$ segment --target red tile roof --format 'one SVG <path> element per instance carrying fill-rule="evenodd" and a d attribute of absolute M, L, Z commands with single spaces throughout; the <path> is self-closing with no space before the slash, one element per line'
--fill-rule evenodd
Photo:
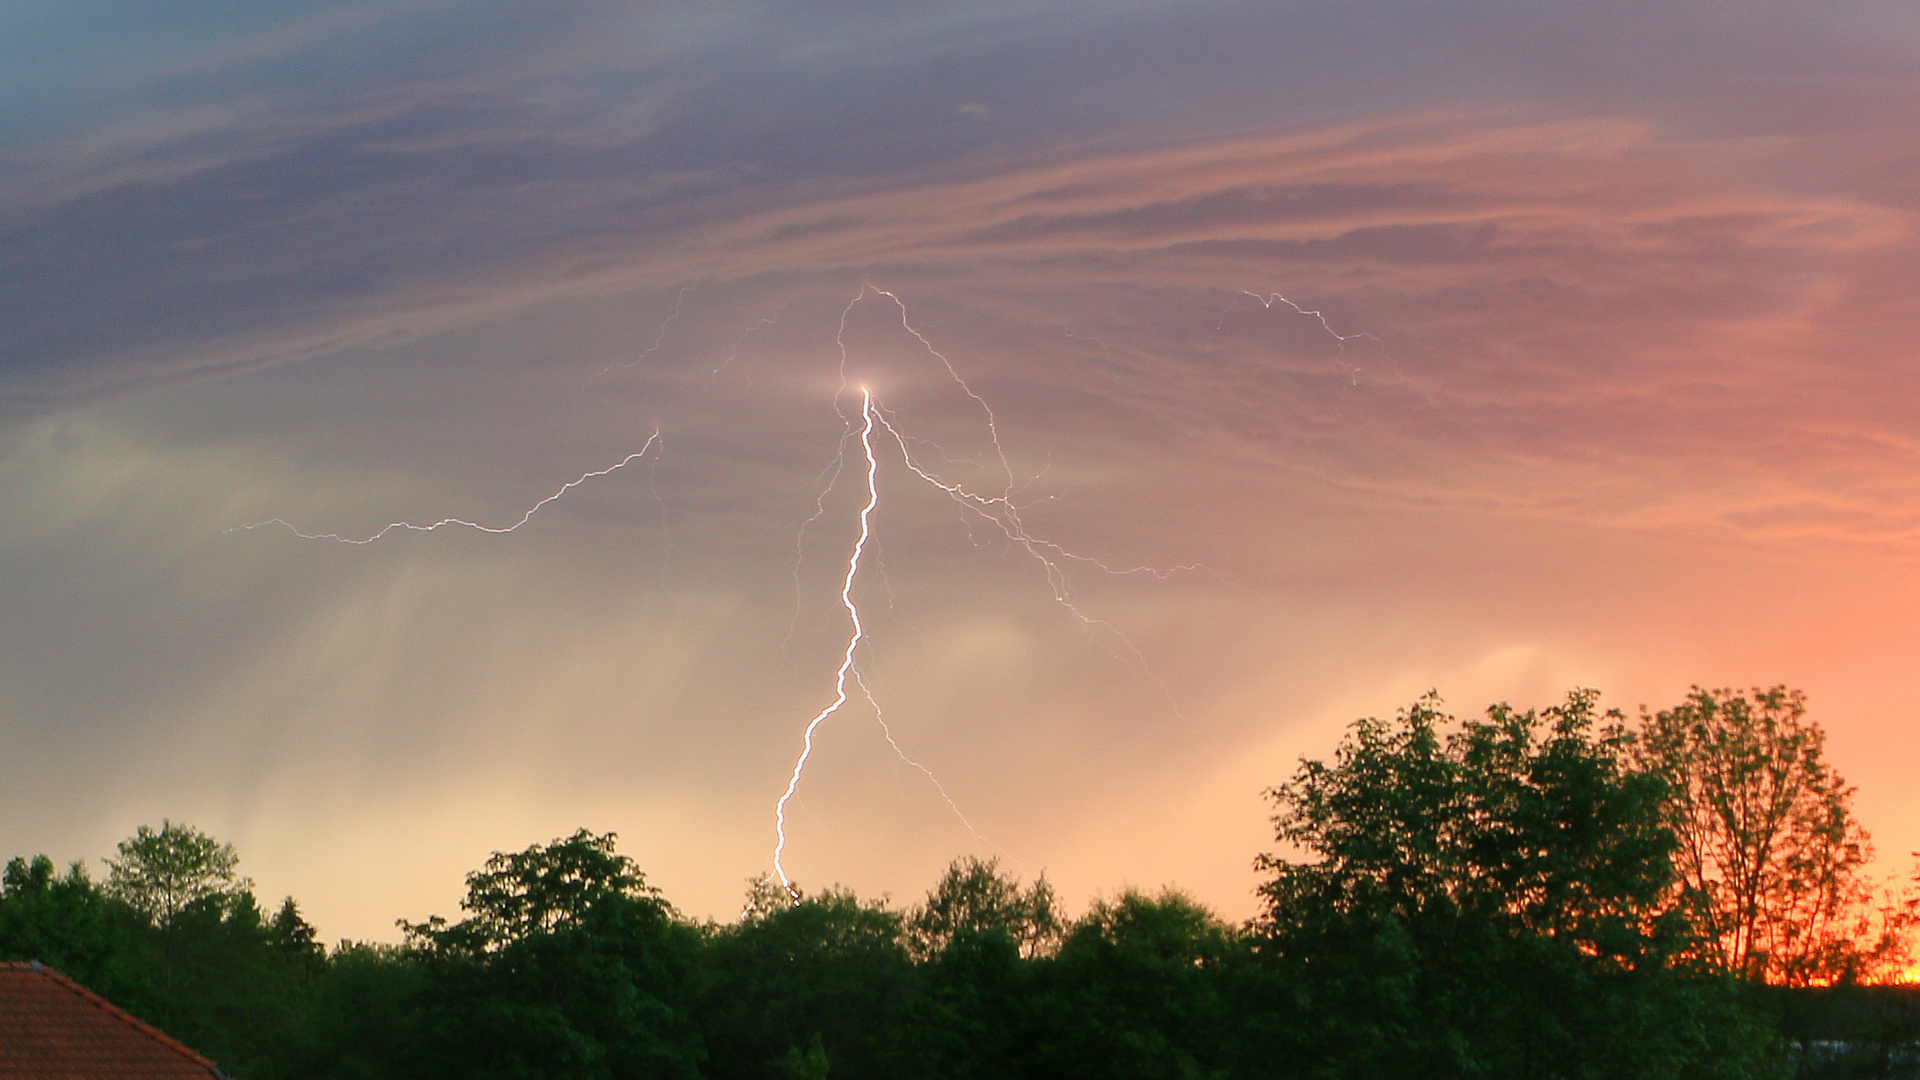
<path fill-rule="evenodd" d="M 39 964 L 0 963 L 0 1078 L 24 1080 L 209 1080 L 221 1076 L 211 1062 L 74 982 Z"/>

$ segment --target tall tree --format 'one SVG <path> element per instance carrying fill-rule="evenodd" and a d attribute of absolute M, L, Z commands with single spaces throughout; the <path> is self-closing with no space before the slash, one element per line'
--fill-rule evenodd
<path fill-rule="evenodd" d="M 251 882 L 236 875 L 238 856 L 232 845 L 221 842 L 191 826 L 165 820 L 158 831 L 144 824 L 117 845 L 117 857 L 105 859 L 110 872 L 102 890 L 140 915 L 158 938 L 160 974 L 158 996 L 148 1015 L 164 1028 L 175 1029 L 183 1016 L 190 1016 L 196 1003 L 192 986 L 178 986 L 184 953 L 189 985 L 193 980 L 194 961 L 208 942 L 224 938 L 223 917 L 237 905 L 241 915 L 239 934 L 244 938 L 257 914 L 251 894 Z"/>
<path fill-rule="evenodd" d="M 1023 888 L 1017 878 L 1000 870 L 997 861 L 969 857 L 954 861 L 923 903 L 907 916 L 908 937 L 928 986 L 916 1036 L 925 1074 L 952 1080 L 1005 1080 L 1023 1075 L 1014 1064 L 1029 1061 L 1038 1035 L 1036 960 L 1054 953 L 1064 929 L 1051 886 L 1042 878 Z"/>
<path fill-rule="evenodd" d="M 58 879 L 45 857 L 9 863 L 0 900 L 0 939 L 10 938 L 9 923 L 39 932 L 39 958 L 54 961 L 98 992 L 244 1076 L 276 1076 L 302 996 L 325 962 L 313 930 L 290 897 L 271 920 L 259 907 L 246 880 L 236 875 L 239 860 L 234 848 L 187 825 L 165 821 L 159 830 L 144 826 L 118 845 L 105 885 L 95 888 L 79 863 Z"/>
<path fill-rule="evenodd" d="M 1823 984 L 1864 975 L 1899 945 L 1905 923 L 1896 913 L 1876 922 L 1872 889 L 1863 872 L 1873 854 L 1867 834 L 1851 812 L 1852 789 L 1824 757 L 1825 733 L 1807 714 L 1804 693 L 1776 686 L 1749 692 L 1695 687 L 1682 704 L 1643 718 L 1638 752 L 1643 763 L 1668 778 L 1667 822 L 1680 841 L 1675 855 L 1679 898 L 1700 929 L 1700 952 L 1715 967 L 1753 980 L 1794 985 Z"/>
<path fill-rule="evenodd" d="M 252 888 L 249 881 L 236 877 L 238 856 L 231 844 L 222 843 L 192 827 L 163 819 L 163 826 L 157 831 L 146 825 L 139 826 L 134 836 L 117 844 L 118 857 L 105 859 L 110 871 L 104 890 L 164 927 L 168 926 L 191 904 L 203 900 L 235 896 Z"/>
<path fill-rule="evenodd" d="M 1017 879 L 1000 871 L 998 860 L 968 856 L 953 862 L 929 896 L 909 917 L 908 926 L 917 951 L 923 957 L 937 955 L 958 937 L 970 934 L 1002 934 L 1014 943 L 1023 958 L 1030 959 L 1051 952 L 1061 941 L 1065 929 L 1054 891 L 1044 874 L 1023 890 Z"/>
<path fill-rule="evenodd" d="M 467 878 L 466 919 L 451 923 L 439 917 L 402 927 L 423 963 L 426 1038 L 422 1047 L 429 1074 L 470 1078 L 571 1077 L 579 1080 L 631 1076 L 694 1078 L 704 1054 L 690 1016 L 700 932 L 680 919 L 630 859 L 614 851 L 614 835 L 581 831 L 516 853 L 497 853 Z"/>
<path fill-rule="evenodd" d="M 1115 899 L 1095 901 L 1067 934 L 1057 954 L 1042 963 L 1038 1033 L 1028 1074 L 1062 1080 L 1158 1080 L 1163 1077 L 1220 1077 L 1230 1061 L 1238 1033 L 1230 1008 L 1234 970 L 1244 953 L 1236 933 L 1195 900 L 1169 888 L 1156 897 L 1129 890 Z"/>
<path fill-rule="evenodd" d="M 830 1075 L 845 1080 L 902 1080 L 915 1075 L 913 1048 L 903 1039 L 922 994 L 903 939 L 902 916 L 876 901 L 863 901 L 845 889 L 806 894 L 796 903 L 786 889 L 766 879 L 755 880 L 741 921 L 712 931 L 705 950 L 700 1021 L 710 1055 L 706 1075 L 717 1080 L 758 1080 L 763 1077 Z"/>
<path fill-rule="evenodd" d="M 1280 971 L 1305 1016 L 1266 1026 L 1284 1052 L 1314 1075 L 1473 1077 L 1737 1076 L 1763 1043 L 1748 1038 L 1723 996 L 1672 971 L 1668 961 L 1685 946 L 1684 923 L 1656 915 L 1671 885 L 1673 838 L 1661 817 L 1667 785 L 1659 774 L 1634 767 L 1623 716 L 1598 712 L 1595 692 L 1582 690 L 1540 713 L 1496 705 L 1482 717 L 1455 720 L 1429 695 L 1389 722 L 1370 718 L 1355 723 L 1331 763 L 1304 760 L 1291 781 L 1271 790 L 1278 839 L 1299 855 L 1264 856 L 1263 956 Z"/>

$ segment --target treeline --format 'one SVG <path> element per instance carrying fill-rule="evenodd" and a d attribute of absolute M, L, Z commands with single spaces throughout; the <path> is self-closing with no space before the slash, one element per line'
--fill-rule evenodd
<path fill-rule="evenodd" d="M 1628 721 L 1581 690 L 1555 708 L 1453 719 L 1429 696 L 1390 719 L 1357 721 L 1329 761 L 1308 761 L 1271 792 L 1279 851 L 1260 856 L 1262 914 L 1235 926 L 1177 892 L 1119 894 L 1069 918 L 1044 879 L 1024 884 L 991 861 L 958 860 L 920 903 L 899 908 L 837 888 L 808 893 L 754 881 L 741 917 L 726 924 L 684 918 L 604 836 L 585 831 L 494 858 L 468 876 L 461 917 L 403 924 L 404 944 L 321 946 L 291 898 L 269 913 L 257 903 L 230 847 L 173 822 L 123 841 L 99 883 L 79 863 L 59 873 L 46 857 L 12 859 L 0 884 L 0 958 L 47 962 L 212 1057 L 239 1080 L 314 1078 L 999 1078 L 1476 1077 L 1499 1078 L 1911 1076 L 1920 1070 L 1920 999 L 1899 985 L 1915 915 L 1911 891 L 1875 891 L 1862 875 L 1872 852 L 1797 692 L 1697 691 L 1678 707 Z"/>

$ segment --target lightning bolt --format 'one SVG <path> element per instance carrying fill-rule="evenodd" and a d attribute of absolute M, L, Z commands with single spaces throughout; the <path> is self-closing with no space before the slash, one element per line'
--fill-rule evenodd
<path fill-rule="evenodd" d="M 1276 303 L 1283 305 L 1300 315 L 1314 319 L 1326 333 L 1338 343 L 1338 363 L 1349 371 L 1349 385 L 1358 385 L 1360 366 L 1346 361 L 1346 344 L 1353 340 L 1370 340 L 1380 344 L 1380 339 L 1371 333 L 1359 332 L 1344 335 L 1335 330 L 1323 312 L 1317 309 L 1308 309 L 1279 293 L 1263 294 L 1242 290 L 1242 295 L 1252 298 L 1270 311 Z"/>
<path fill-rule="evenodd" d="M 590 379 L 589 383 L 596 379 L 606 376 L 617 370 L 627 369 L 639 365 L 654 355 L 663 347 L 669 328 L 682 314 L 685 299 L 689 293 L 699 287 L 700 281 L 680 286 L 673 311 L 660 324 L 654 342 L 640 354 L 631 360 L 610 364 Z"/>
<path fill-rule="evenodd" d="M 877 418 L 898 445 L 903 463 L 918 478 L 947 495 L 953 501 L 990 524 L 1039 563 L 1052 596 L 1087 632 L 1102 631 L 1105 637 L 1095 636 L 1109 654 L 1143 672 L 1160 690 L 1177 714 L 1180 709 L 1170 690 L 1151 669 L 1143 653 L 1112 623 L 1086 614 L 1073 599 L 1070 580 L 1061 563 L 1079 563 L 1113 576 L 1145 575 L 1165 579 L 1179 573 L 1203 570 L 1201 563 L 1159 568 L 1142 565 L 1118 569 L 1096 558 L 1078 554 L 1030 532 L 1022 517 L 1023 507 L 1015 501 L 1018 485 L 1009 459 L 1002 445 L 995 415 L 987 401 L 970 387 L 951 361 L 932 344 L 927 337 L 911 325 L 907 306 L 896 293 L 868 284 L 842 312 L 840 342 L 843 380 L 847 359 L 844 337 L 847 313 L 870 292 L 891 301 L 899 311 L 901 327 L 938 360 L 952 379 L 985 415 L 991 450 L 1007 483 L 999 495 L 984 495 L 943 480 L 912 457 L 911 441 L 882 410 Z"/>
<path fill-rule="evenodd" d="M 1298 314 L 1315 320 L 1324 332 L 1337 342 L 1336 363 L 1348 373 L 1348 386 L 1358 386 L 1361 366 L 1348 359 L 1346 349 L 1348 343 L 1357 340 L 1372 341 L 1379 349 L 1379 357 L 1385 362 L 1395 378 L 1420 394 L 1429 406 L 1436 404 L 1434 396 L 1425 386 L 1405 374 L 1393 357 L 1386 349 L 1385 341 L 1377 335 L 1367 332 L 1341 333 L 1334 328 L 1324 313 L 1318 309 L 1308 309 L 1279 293 L 1262 294 L 1242 289 L 1241 295 L 1254 299 L 1269 311 L 1278 303 Z M 1216 332 L 1224 325 L 1225 315 L 1216 326 Z"/>
<path fill-rule="evenodd" d="M 737 336 L 729 353 L 709 374 L 709 384 L 713 381 L 738 358 L 740 352 L 749 337 L 759 328 L 765 326 L 770 327 L 777 324 L 780 314 L 794 299 L 790 297 L 771 312 L 749 325 Z M 750 374 L 745 381 L 752 383 Z"/>
<path fill-rule="evenodd" d="M 661 433 L 657 428 L 640 450 L 607 467 L 587 472 L 576 479 L 563 484 L 560 488 L 525 511 L 519 520 L 508 526 L 490 526 L 459 518 L 448 518 L 426 525 L 402 521 L 390 523 L 371 535 L 358 539 L 335 533 L 308 533 L 279 517 L 230 528 L 226 532 L 250 531 L 271 526 L 284 527 L 304 540 L 330 540 L 352 545 L 369 545 L 396 531 L 432 532 L 448 526 L 459 526 L 490 534 L 502 534 L 514 532 L 531 520 L 540 510 L 564 496 L 567 492 L 589 480 L 609 475 L 640 459 L 661 442 Z"/>
<path fill-rule="evenodd" d="M 844 339 L 847 314 L 870 292 L 885 297 L 895 305 L 899 313 L 901 327 L 924 347 L 926 351 L 940 362 L 956 385 L 975 402 L 984 414 L 992 448 L 1006 477 L 1007 485 L 1004 495 L 1010 499 L 1016 484 L 1010 462 L 1002 448 L 996 417 L 989 403 L 973 390 L 948 358 L 942 353 L 919 331 L 911 325 L 906 304 L 893 292 L 867 284 L 842 312 L 840 327 L 841 372 L 844 380 L 847 357 Z"/>
<path fill-rule="evenodd" d="M 872 709 L 886 741 L 900 759 L 924 775 L 960 821 L 976 839 L 998 849 L 999 845 L 978 832 L 932 770 L 908 755 L 895 739 L 884 715 L 884 711 L 856 667 L 853 672 L 856 683 Z"/>
<path fill-rule="evenodd" d="M 912 325 L 907 306 L 896 293 L 868 284 L 842 309 L 836 341 L 840 351 L 841 390 L 835 408 L 851 386 L 848 377 L 847 321 L 854 308 L 870 295 L 884 297 L 898 309 L 901 327 L 941 364 L 950 378 L 984 413 L 992 453 L 1006 482 L 999 494 L 982 494 L 945 480 L 915 459 L 912 440 L 865 385 L 857 387 L 861 400 L 857 437 L 865 467 L 866 501 L 860 512 L 858 535 L 849 556 L 839 595 L 851 627 L 835 678 L 835 698 L 806 724 L 800 753 L 775 808 L 776 842 L 773 858 L 774 873 L 796 903 L 801 894 L 785 872 L 786 807 L 796 794 L 813 751 L 818 728 L 848 704 L 850 679 L 867 700 L 889 746 L 907 764 L 925 775 L 973 837 L 998 848 L 977 831 L 931 769 L 907 754 L 894 737 L 883 710 L 858 669 L 858 654 L 867 634 L 853 592 L 872 533 L 871 516 L 879 501 L 879 457 L 874 443 L 878 430 L 890 437 L 906 470 L 997 530 L 1038 562 L 1054 599 L 1088 631 L 1103 630 L 1102 648 L 1149 677 L 1179 715 L 1177 700 L 1131 640 L 1112 623 L 1086 614 L 1075 602 L 1065 563 L 1083 564 L 1115 576 L 1146 574 L 1163 580 L 1176 573 L 1204 569 L 1199 563 L 1163 569 L 1145 566 L 1117 569 L 1094 557 L 1080 555 L 1030 532 L 1022 517 L 1023 507 L 1014 499 L 1020 486 L 1001 441 L 996 417 L 989 403 L 968 384 L 955 365 Z M 806 529 L 825 514 L 825 499 L 846 467 L 847 438 L 843 438 L 833 462 L 825 470 L 814 513 L 802 523 L 797 544 L 803 548 Z M 796 590 L 804 554 L 802 549 L 795 566 Z M 853 421 L 843 413 L 849 436 L 853 436 Z"/>
<path fill-rule="evenodd" d="M 1109 654 L 1148 677 L 1179 715 L 1179 705 L 1137 646 L 1111 622 L 1085 613 L 1074 598 L 1069 567 L 1080 566 L 1113 576 L 1147 575 L 1161 580 L 1178 573 L 1205 569 L 1200 563 L 1161 568 L 1142 565 L 1121 568 L 1071 550 L 1030 530 L 1022 514 L 1029 507 L 1020 501 L 1021 484 L 1002 444 L 998 420 L 989 402 L 969 385 L 954 363 L 913 325 L 907 305 L 897 293 L 867 283 L 842 309 L 836 335 L 841 385 L 834 402 L 845 428 L 833 461 L 820 473 L 815 510 L 800 526 L 794 575 L 798 596 L 807 530 L 827 514 L 827 497 L 853 464 L 848 450 L 857 441 L 866 494 L 857 517 L 857 533 L 840 578 L 839 599 L 850 628 L 834 675 L 832 700 L 808 720 L 787 784 L 775 804 L 774 873 L 794 901 L 802 895 L 785 870 L 788 806 L 797 795 L 822 725 L 846 708 L 856 689 L 870 708 L 888 746 L 907 765 L 924 775 L 969 833 L 985 844 L 999 849 L 974 826 L 931 768 L 909 755 L 896 738 L 881 704 L 858 666 L 868 633 L 855 593 L 874 539 L 873 516 L 880 503 L 881 438 L 889 439 L 903 469 L 959 506 L 967 519 L 984 521 L 1036 562 L 1054 600 Z M 998 491 L 980 492 L 944 477 L 915 450 L 928 447 L 945 463 L 959 461 L 933 443 L 912 437 L 867 385 L 854 386 L 849 378 L 848 321 L 856 307 L 871 297 L 883 298 L 897 309 L 900 328 L 918 343 L 983 415 L 991 460 L 970 462 L 999 474 Z M 490 534 L 513 533 L 576 487 L 629 466 L 653 453 L 663 442 L 657 427 L 641 448 L 610 465 L 581 474 L 535 504 L 510 524 L 491 525 L 452 516 L 427 525 L 397 520 L 364 537 L 307 532 L 279 517 L 227 529 L 230 533 L 278 526 L 301 538 L 367 546 L 397 531 L 432 532 L 452 525 Z M 634 360 L 605 368 L 602 375 L 637 364 L 658 351 L 694 285 L 682 286 L 672 313 L 662 322 L 654 344 Z M 709 374 L 717 377 L 757 327 L 774 325 L 782 309 L 777 309 L 739 335 L 732 354 Z M 1316 316 L 1331 334 L 1324 318 L 1276 295 L 1270 299 L 1247 293 L 1267 306 L 1282 301 L 1301 314 Z M 860 401 L 857 418 L 842 405 L 855 391 Z"/>
<path fill-rule="evenodd" d="M 800 892 L 784 871 L 782 859 L 787 841 L 785 829 L 787 804 L 794 796 L 814 747 L 814 736 L 820 725 L 847 704 L 849 675 L 853 674 L 857 651 L 864 638 L 865 630 L 852 591 L 871 532 L 871 515 L 878 503 L 878 460 L 873 447 L 875 413 L 871 391 L 863 385 L 861 391 L 863 422 L 859 436 L 866 463 L 867 499 L 859 514 L 859 532 L 850 556 L 840 592 L 841 602 L 848 614 L 851 629 L 841 663 L 836 673 L 834 700 L 812 718 L 805 728 L 801 753 L 794 765 L 788 784 L 776 804 L 776 845 L 773 856 L 775 874 L 795 901 L 800 899 Z"/>

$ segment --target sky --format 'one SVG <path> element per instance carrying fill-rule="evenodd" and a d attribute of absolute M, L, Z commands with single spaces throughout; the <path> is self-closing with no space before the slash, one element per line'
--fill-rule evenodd
<path fill-rule="evenodd" d="M 1920 671 L 1920 288 L 1920 14 L 1909 4 L 1682 0 L 1548 5 L 1500 0 L 545 3 L 18 0 L 0 12 L 0 853 L 97 860 L 139 825 L 183 820 L 234 844 L 261 895 L 296 897 L 325 939 L 396 939 L 395 920 L 456 913 L 466 870 L 581 827 L 609 832 L 684 912 L 727 919 L 775 855 L 776 813 L 812 719 L 832 704 L 856 606 L 863 630 L 847 707 L 822 721 L 786 812 L 782 867 L 797 882 L 910 902 L 968 853 L 1053 882 L 1071 908 L 1126 887 L 1179 886 L 1235 920 L 1255 912 L 1253 857 L 1273 847 L 1265 790 L 1334 748 L 1345 725 L 1437 691 L 1455 712 L 1549 705 L 1581 686 L 1631 715 L 1677 703 L 1691 686 L 1804 688 L 1888 874 L 1920 847 L 1914 671 Z"/>

